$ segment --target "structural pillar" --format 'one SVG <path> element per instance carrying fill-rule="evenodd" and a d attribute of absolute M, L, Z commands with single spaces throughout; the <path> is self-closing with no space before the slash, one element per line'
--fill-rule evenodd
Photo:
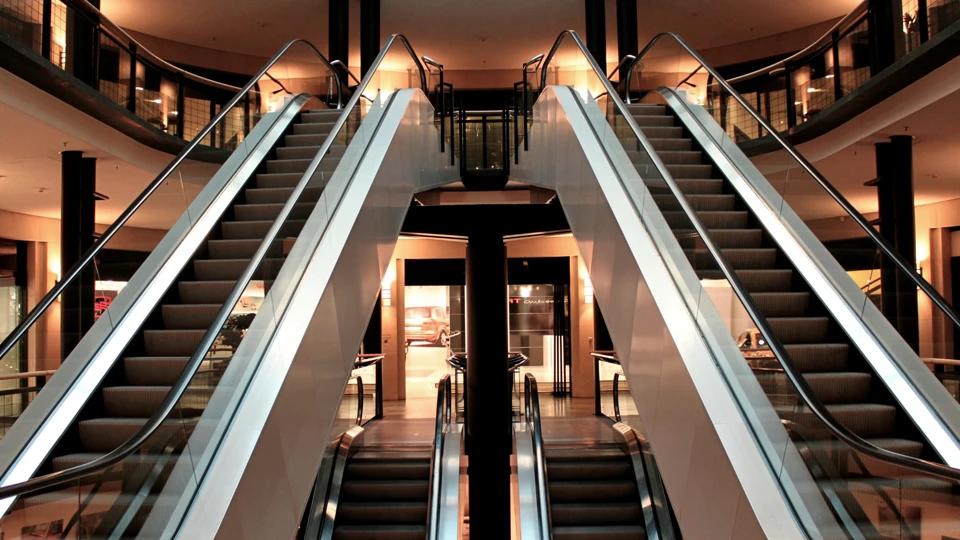
<path fill-rule="evenodd" d="M 508 341 L 508 312 L 506 251 L 502 235 L 488 230 L 469 235 L 466 253 L 467 338 L 467 399 L 465 447 L 469 460 L 469 499 L 471 535 L 480 538 L 509 538 L 511 534 L 510 485 L 512 442 L 512 411 L 510 379 L 507 367 Z"/>
<path fill-rule="evenodd" d="M 605 0 L 585 0 L 586 30 L 586 44 L 588 49 L 602 70 L 606 72 L 606 35 Z"/>
<path fill-rule="evenodd" d="M 380 0 L 360 0 L 360 42 L 361 64 L 361 78 L 366 75 L 369 69 L 372 65 L 381 48 L 380 33 Z"/>
<path fill-rule="evenodd" d="M 639 52 L 638 33 L 638 11 L 637 4 L 638 0 L 617 0 L 616 4 L 617 18 L 617 26 L 618 62 L 628 55 L 635 55 Z M 625 81 L 625 73 L 621 72 L 619 80 Z"/>
<path fill-rule="evenodd" d="M 99 44 L 99 27 L 88 18 L 73 9 L 66 9 L 66 43 L 63 60 L 66 70 L 80 80 L 94 88 L 98 88 L 97 77 L 97 71 Z M 92 5 L 99 10 L 100 0 L 90 0 Z"/>
<path fill-rule="evenodd" d="M 902 16 L 902 0 L 870 0 L 868 24 L 870 35 L 874 44 L 871 70 L 873 75 L 891 65 L 905 53 L 905 46 L 903 28 L 904 22 Z"/>
<path fill-rule="evenodd" d="M 912 136 L 894 136 L 887 142 L 876 144 L 877 179 L 873 183 L 878 189 L 878 206 L 880 222 L 880 233 L 900 254 L 911 270 L 917 269 L 916 246 L 915 213 L 912 171 Z M 890 259 L 884 256 L 881 260 L 881 290 L 882 312 L 898 330 L 901 335 L 915 350 L 919 351 L 919 332 L 917 288 L 909 276 L 905 275 Z"/>
<path fill-rule="evenodd" d="M 66 151 L 62 153 L 61 243 L 61 275 L 66 274 L 79 262 L 83 254 L 93 245 L 95 237 L 95 218 L 96 158 L 84 158 L 81 151 Z M 61 360 L 66 358 L 94 322 L 95 298 L 95 271 L 91 265 L 63 293 L 61 299 Z"/>
<path fill-rule="evenodd" d="M 332 61 L 339 60 L 348 66 L 349 58 L 349 4 L 348 0 L 329 0 L 328 35 L 328 60 Z"/>
<path fill-rule="evenodd" d="M 593 323 L 594 327 L 594 350 L 601 351 L 610 351 L 614 350 L 612 340 L 606 325 L 599 305 L 595 295 L 593 301 L 594 319 Z"/>

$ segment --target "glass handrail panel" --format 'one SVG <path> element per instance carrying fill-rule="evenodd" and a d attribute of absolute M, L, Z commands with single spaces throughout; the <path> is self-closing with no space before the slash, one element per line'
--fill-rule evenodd
<path fill-rule="evenodd" d="M 890 365 L 916 384 L 936 422 L 945 423 L 944 415 L 954 415 L 954 406 L 935 388 L 926 385 L 923 364 L 908 358 L 914 353 L 922 357 L 957 358 L 944 329 L 957 328 L 955 313 L 943 297 L 931 287 L 922 271 L 931 268 L 929 250 L 922 243 L 917 246 L 917 253 L 906 256 L 882 248 L 873 225 L 838 191 L 810 165 L 802 161 L 791 147 L 783 146 L 779 150 L 729 162 L 746 178 L 757 178 L 758 172 L 769 184 L 769 188 L 755 182 L 750 188 L 769 203 L 764 211 L 772 214 L 818 268 L 816 278 L 830 283 L 828 288 L 814 287 L 814 292 L 829 306 L 831 301 L 825 294 L 842 299 L 852 316 L 859 319 L 871 338 L 880 344 Z M 655 92 L 662 87 L 672 89 L 687 105 L 693 116 L 719 147 L 729 156 L 750 156 L 767 130 L 761 128 L 724 130 L 718 126 L 729 126 L 730 103 L 734 102 L 754 120 L 742 122 L 746 126 L 758 126 L 760 115 L 709 74 L 707 68 L 670 34 L 653 44 L 641 60 L 646 72 L 654 62 L 647 57 L 659 59 L 655 73 L 634 75 L 641 83 L 645 103 L 663 103 Z M 880 308 L 861 292 L 861 287 L 878 279 L 887 284 L 882 290 Z M 874 211 L 874 198 L 862 191 L 850 191 L 851 200 L 865 211 Z M 697 86 L 662 84 L 670 81 L 687 81 Z M 909 275 L 894 257 L 913 270 L 914 275 Z M 861 350 L 868 360 L 877 354 Z M 867 342 L 853 340 L 859 349 Z M 805 277 L 808 281 L 815 278 L 808 272 Z M 716 123 L 697 115 L 701 112 Z"/>

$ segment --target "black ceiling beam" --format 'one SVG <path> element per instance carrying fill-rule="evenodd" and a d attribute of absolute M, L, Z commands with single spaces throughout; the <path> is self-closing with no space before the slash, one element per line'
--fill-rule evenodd
<path fill-rule="evenodd" d="M 413 206 L 409 209 L 401 232 L 408 234 L 468 236 L 477 231 L 495 231 L 504 236 L 544 233 L 558 233 L 569 232 L 570 228 L 561 205 L 549 204 L 530 205 L 524 204 L 509 204 L 495 205 L 474 205 Z"/>

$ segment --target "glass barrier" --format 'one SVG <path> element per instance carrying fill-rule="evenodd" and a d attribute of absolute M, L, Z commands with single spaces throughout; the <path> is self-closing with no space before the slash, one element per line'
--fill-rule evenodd
<path fill-rule="evenodd" d="M 70 74 L 163 133 L 189 141 L 220 112 L 240 88 L 191 74 L 156 58 L 84 0 L 0 0 L 0 32 Z M 277 87 L 273 85 L 258 86 L 254 90 L 272 98 L 262 102 L 245 100 L 237 106 L 219 132 L 204 140 L 203 144 L 219 148 L 234 149 L 264 112 L 262 105 L 276 102 L 282 95 L 269 94 Z M 315 73 L 324 72 L 322 84 L 309 90 L 296 88 L 296 84 L 288 85 L 285 92 L 307 92 L 318 97 L 330 108 L 336 108 L 345 97 L 341 96 L 340 81 L 323 61 L 309 53 L 298 59 L 303 76 L 312 79 Z"/>

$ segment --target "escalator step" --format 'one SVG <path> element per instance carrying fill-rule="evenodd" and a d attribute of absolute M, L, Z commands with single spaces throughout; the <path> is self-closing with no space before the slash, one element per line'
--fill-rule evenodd
<path fill-rule="evenodd" d="M 417 502 L 350 502 L 342 503 L 338 506 L 336 518 L 337 524 L 347 524 L 352 523 L 373 524 L 377 523 L 411 525 L 421 525 L 427 522 L 427 502 Z"/>
<path fill-rule="evenodd" d="M 289 134 L 284 136 L 284 147 L 290 148 L 301 147 L 306 147 L 310 146 L 317 147 L 321 146 L 327 138 L 328 134 Z"/>
<path fill-rule="evenodd" d="M 874 445 L 892 452 L 913 457 L 921 457 L 924 447 L 923 443 L 919 441 L 896 438 L 871 438 L 866 440 Z M 849 455 L 855 452 L 850 446 L 838 440 L 815 440 L 802 443 L 802 448 L 816 452 L 823 453 L 835 459 L 839 456 Z"/>
<path fill-rule="evenodd" d="M 270 203 L 268 204 L 254 204 L 234 205 L 235 216 L 238 221 L 276 220 L 286 203 Z M 295 204 L 287 219 L 291 219 L 306 220 L 316 206 L 316 202 L 300 202 Z"/>
<path fill-rule="evenodd" d="M 830 320 L 826 317 L 767 317 L 767 321 L 781 343 L 785 344 L 806 343 L 820 343 L 826 340 Z"/>
<path fill-rule="evenodd" d="M 684 195 L 695 211 L 733 211 L 736 200 L 735 195 L 725 194 L 693 194 L 695 195 Z M 675 195 L 669 194 L 663 195 L 653 195 L 654 200 L 661 211 L 677 211 L 682 209 Z"/>
<path fill-rule="evenodd" d="M 629 478 L 633 473 L 632 463 L 625 458 L 619 461 L 602 461 L 594 463 L 587 463 L 583 461 L 548 461 L 547 475 L 551 482 L 556 481 L 597 480 L 614 480 L 624 478 Z"/>
<path fill-rule="evenodd" d="M 245 190 L 246 204 L 285 204 L 292 194 L 294 189 L 292 185 L 291 187 L 265 187 L 249 188 Z M 318 201 L 322 193 L 322 187 L 306 187 L 297 202 L 314 202 Z M 298 177 L 294 182 L 292 178 L 299 175 L 295 175 L 283 174 L 285 175 L 275 175 L 274 180 L 283 182 L 295 185 L 300 179 Z"/>
<path fill-rule="evenodd" d="M 96 452 L 105 453 L 114 450 L 135 434 L 146 422 L 146 418 L 98 418 L 96 419 L 82 420 L 78 423 L 81 446 L 85 452 Z M 182 446 L 196 425 L 196 421 L 192 419 L 182 420 L 167 420 L 156 431 L 145 444 L 145 448 L 161 451 L 168 445 Z"/>
<path fill-rule="evenodd" d="M 655 127 L 646 127 L 642 129 L 644 135 L 649 139 L 679 139 L 683 137 L 683 132 L 684 128 L 680 126 L 672 126 L 670 127 L 659 126 Z"/>
<path fill-rule="evenodd" d="M 393 501 L 422 501 L 428 499 L 428 480 L 354 480 L 343 484 L 341 495 L 341 501 L 376 501 L 380 502 Z"/>
<path fill-rule="evenodd" d="M 753 248 L 751 249 L 723 249 L 722 252 L 728 263 L 735 269 L 769 269 L 775 266 L 778 250 L 770 248 Z M 718 266 L 715 258 L 707 249 L 700 250 L 684 250 L 687 257 L 695 270 L 716 270 Z"/>
<path fill-rule="evenodd" d="M 261 221 L 246 221 L 224 222 L 220 224 L 224 239 L 263 239 L 275 221 L 269 220 Z M 306 221 L 292 219 L 285 222 L 279 230 L 278 237 L 295 237 L 299 235 Z"/>
<path fill-rule="evenodd" d="M 639 525 L 619 525 L 617 526 L 598 526 L 554 527 L 552 536 L 553 540 L 645 540 L 647 537 L 645 529 Z"/>
<path fill-rule="evenodd" d="M 146 418 L 152 416 L 171 390 L 171 386 L 116 386 L 101 389 L 105 410 L 110 417 L 119 418 Z M 179 407 L 184 409 L 197 410 L 202 409 L 209 400 L 214 388 L 203 386 L 199 378 L 188 387 L 179 400 Z"/>
<path fill-rule="evenodd" d="M 826 406 L 836 419 L 852 431 L 861 437 L 867 438 L 874 437 L 887 437 L 893 432 L 896 418 L 896 408 L 888 405 L 874 404 L 835 404 Z M 797 409 L 796 405 L 777 407 L 780 418 L 791 420 L 815 432 L 824 430 L 822 424 L 807 408 Z"/>
<path fill-rule="evenodd" d="M 707 229 L 729 229 L 746 228 L 748 221 L 748 213 L 744 211 L 703 211 L 697 213 L 700 220 Z M 681 211 L 663 211 L 662 213 L 669 226 L 673 229 L 691 229 L 692 225 L 690 220 L 686 214 Z"/>
<path fill-rule="evenodd" d="M 869 399 L 872 376 L 868 373 L 834 372 L 826 373 L 809 373 L 805 375 L 805 379 L 813 391 L 824 404 L 855 403 L 862 402 Z M 757 378 L 767 395 L 782 395 L 795 393 L 793 386 L 785 374 L 765 372 L 757 374 Z"/>
<path fill-rule="evenodd" d="M 655 151 L 659 152 L 664 151 L 690 151 L 693 147 L 693 142 L 691 139 L 683 138 L 658 138 L 648 137 L 648 140 Z"/>
<path fill-rule="evenodd" d="M 789 290 L 792 282 L 792 270 L 786 269 L 767 269 L 757 270 L 744 269 L 735 271 L 741 282 L 748 291 L 752 293 L 759 292 L 769 292 Z M 705 272 L 700 276 L 705 279 L 725 279 L 720 272 L 711 273 Z"/>
<path fill-rule="evenodd" d="M 549 481 L 548 486 L 551 503 L 563 502 L 612 501 L 627 501 L 634 500 L 637 496 L 637 487 L 635 482 L 620 480 L 590 481 Z"/>
<path fill-rule="evenodd" d="M 188 304 L 223 304 L 236 284 L 236 281 L 226 280 L 204 280 L 202 281 L 183 281 L 178 283 L 181 303 Z M 266 284 L 266 290 L 273 283 L 269 281 Z M 259 239 L 254 241 L 259 243 Z"/>
<path fill-rule="evenodd" d="M 840 371 L 846 368 L 848 359 L 849 344 L 833 344 L 819 343 L 817 344 L 797 344 L 785 345 L 785 349 L 793 361 L 795 366 L 802 372 L 815 372 Z"/>
<path fill-rule="evenodd" d="M 350 480 L 359 479 L 424 480 L 429 479 L 430 471 L 430 461 L 356 461 L 352 460 L 346 464 L 345 478 Z"/>
<path fill-rule="evenodd" d="M 637 502 L 629 501 L 627 502 L 578 503 L 557 503 L 550 506 L 552 522 L 554 526 L 610 525 L 633 524 L 642 523 L 641 507 Z"/>
<path fill-rule="evenodd" d="M 339 109 L 330 109 L 328 110 L 320 110 L 303 112 L 300 117 L 300 123 L 328 123 L 332 126 L 339 118 L 343 111 Z"/>
<path fill-rule="evenodd" d="M 659 104 L 636 103 L 626 104 L 627 110 L 632 114 L 645 114 L 649 115 L 656 114 L 667 114 L 667 109 L 665 105 Z"/>
<path fill-rule="evenodd" d="M 294 134 L 299 135 L 328 135 L 334 126 L 333 122 L 311 122 L 293 125 L 293 130 Z"/>
<path fill-rule="evenodd" d="M 124 368 L 127 381 L 131 384 L 146 386 L 170 386 L 178 379 L 190 358 L 186 355 L 177 357 L 124 357 Z"/>
<path fill-rule="evenodd" d="M 722 249 L 741 249 L 760 248 L 763 236 L 762 231 L 758 229 L 713 229 L 708 231 L 715 244 Z M 676 229 L 674 233 L 682 247 L 686 249 L 698 247 L 704 247 L 702 242 L 695 230 L 691 229 Z"/>
<path fill-rule="evenodd" d="M 217 314 L 221 308 L 221 304 L 164 304 L 161 310 L 165 329 L 208 329 L 215 319 Z"/>
<path fill-rule="evenodd" d="M 208 240 L 208 246 L 209 254 L 211 259 L 248 259 L 252 257 L 262 242 L 262 239 L 230 239 L 228 240 Z M 279 257 L 283 256 L 283 239 L 275 239 L 271 244 L 270 248 L 267 252 L 267 256 L 272 257 Z M 271 205 L 236 205 L 235 210 L 242 206 L 273 206 Z M 279 214 L 279 208 L 275 212 Z"/>
<path fill-rule="evenodd" d="M 194 272 L 198 279 L 206 281 L 235 280 L 239 279 L 250 263 L 250 259 L 212 259 L 208 260 L 194 260 Z M 253 275 L 253 279 L 275 278 L 285 259 L 273 257 L 262 260 Z"/>
<path fill-rule="evenodd" d="M 335 527 L 333 535 L 333 540 L 424 540 L 426 537 L 426 525 L 344 525 Z"/>
<path fill-rule="evenodd" d="M 258 174 L 256 180 L 256 189 L 277 189 L 282 188 L 291 189 L 299 185 L 304 175 L 300 173 L 275 173 L 271 174 Z M 315 174 L 312 176 L 308 187 L 323 187 L 322 179 L 331 177 L 339 163 L 339 158 L 328 158 L 323 161 L 318 170 L 321 174 Z M 285 198 L 282 202 L 286 202 Z"/>
<path fill-rule="evenodd" d="M 675 164 L 702 164 L 703 156 L 701 152 L 689 150 L 681 150 L 677 151 L 657 151 L 657 155 L 663 163 L 668 165 Z M 647 152 L 635 151 L 628 151 L 627 153 L 631 160 L 635 165 L 648 165 L 654 163 L 651 157 Z"/>
<path fill-rule="evenodd" d="M 146 352 L 150 356 L 192 356 L 199 346 L 202 339 L 207 330 L 190 329 L 192 330 L 143 330 L 143 335 Z"/>
<path fill-rule="evenodd" d="M 322 144 L 310 146 L 277 147 L 276 151 L 278 159 L 308 159 L 312 160 L 321 149 Z M 340 144 L 333 144 L 328 151 L 327 158 L 338 158 L 343 156 L 346 150 L 346 145 Z"/>
<path fill-rule="evenodd" d="M 162 488 L 178 460 L 179 455 L 147 454 L 141 454 L 137 453 L 130 456 L 122 461 L 119 465 L 115 465 L 104 473 L 113 477 L 119 471 L 124 485 L 123 489 L 127 491 L 139 490 L 143 485 L 143 481 L 153 474 L 157 474 L 152 490 L 155 494 Z M 52 460 L 53 471 L 57 472 L 88 463 L 103 456 L 103 453 L 76 453 L 57 457 Z M 84 478 L 83 483 L 88 484 L 95 483 L 102 477 L 99 473 Z"/>
<path fill-rule="evenodd" d="M 297 174 L 302 175 L 307 169 L 311 163 L 312 159 L 278 159 L 276 160 L 267 160 L 266 163 L 267 174 Z"/>
<path fill-rule="evenodd" d="M 686 178 L 691 178 L 695 179 L 704 178 L 710 178 L 713 173 L 713 164 L 708 164 L 686 165 L 675 164 L 671 165 L 666 165 L 667 169 L 675 179 Z"/>
<path fill-rule="evenodd" d="M 671 127 L 675 125 L 675 118 L 671 115 L 656 115 L 638 114 L 634 113 L 633 118 L 637 125 L 642 128 L 655 127 Z M 618 129 L 630 129 L 629 125 L 618 126 Z M 645 113 L 647 111 L 641 111 Z"/>
<path fill-rule="evenodd" d="M 804 314 L 809 306 L 810 295 L 806 292 L 779 292 L 775 293 L 753 293 L 752 297 L 757 306 L 765 317 L 796 317 Z"/>

